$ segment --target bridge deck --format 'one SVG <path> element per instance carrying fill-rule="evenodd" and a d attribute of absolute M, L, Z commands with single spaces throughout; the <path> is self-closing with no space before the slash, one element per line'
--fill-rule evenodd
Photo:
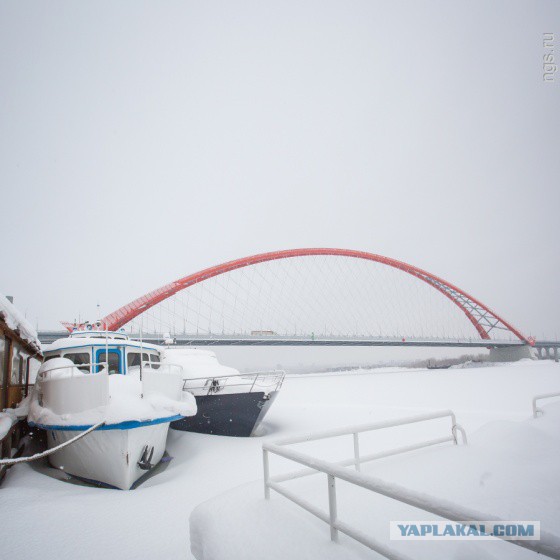
<path fill-rule="evenodd" d="M 241 335 L 204 335 L 176 335 L 175 344 L 179 346 L 191 345 L 202 346 L 367 346 L 390 347 L 434 347 L 499 348 L 516 347 L 525 345 L 524 341 L 516 340 L 451 339 L 412 338 L 408 339 L 396 338 L 350 337 L 300 336 L 289 336 L 269 335 L 263 336 Z M 38 334 L 41 342 L 47 344 L 68 335 L 63 331 L 43 331 Z M 164 344 L 164 339 L 161 334 L 145 333 L 142 338 L 146 342 L 157 344 Z M 560 342 L 537 342 L 535 346 L 549 347 L 560 346 Z M 140 333 L 130 333 L 131 338 L 140 339 Z"/>

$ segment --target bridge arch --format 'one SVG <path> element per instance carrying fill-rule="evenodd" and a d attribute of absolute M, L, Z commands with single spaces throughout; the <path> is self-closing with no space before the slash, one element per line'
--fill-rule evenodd
<path fill-rule="evenodd" d="M 357 250 L 329 248 L 304 248 L 269 252 L 238 259 L 214 266 L 186 276 L 150 292 L 132 301 L 106 316 L 102 321 L 108 330 L 117 330 L 147 310 L 184 289 L 214 277 L 242 268 L 270 261 L 312 256 L 339 256 L 376 262 L 402 271 L 425 283 L 445 296 L 462 311 L 475 328 L 481 339 L 490 340 L 490 331 L 496 328 L 508 331 L 521 340 L 530 344 L 530 340 L 517 329 L 494 312 L 484 304 L 463 290 L 435 275 L 412 265 L 384 256 Z"/>

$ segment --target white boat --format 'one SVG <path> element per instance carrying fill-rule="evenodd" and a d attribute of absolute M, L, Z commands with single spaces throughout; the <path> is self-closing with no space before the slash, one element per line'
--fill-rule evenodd
<path fill-rule="evenodd" d="M 261 423 L 279 393 L 286 372 L 279 371 L 240 373 L 237 369 L 220 364 L 214 352 L 190 348 L 166 348 L 164 356 L 165 363 L 179 364 L 183 370 L 184 382 L 184 389 L 190 391 L 195 396 L 197 405 L 197 414 L 192 418 L 174 421 L 170 427 L 179 430 L 210 434 L 243 437 L 258 435 Z"/>
<path fill-rule="evenodd" d="M 99 427 L 79 440 L 59 449 L 48 457 L 52 465 L 76 477 L 122 489 L 130 489 L 139 478 L 158 464 L 164 455 L 168 429 L 171 422 L 196 414 L 196 404 L 193 395 L 183 389 L 183 376 L 180 366 L 161 363 L 160 349 L 156 346 L 135 341 L 119 333 L 97 332 L 79 332 L 46 346 L 44 350 L 45 360 L 39 371 L 31 400 L 28 418 L 29 425 L 46 430 L 49 449 L 54 449 L 76 437 L 80 433 L 102 423 Z"/>

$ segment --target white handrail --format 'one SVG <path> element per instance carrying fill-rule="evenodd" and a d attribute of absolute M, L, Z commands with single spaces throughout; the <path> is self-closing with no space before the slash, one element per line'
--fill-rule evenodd
<path fill-rule="evenodd" d="M 500 522 L 499 518 L 464 507 L 443 499 L 435 498 L 425 494 L 357 471 L 360 464 L 366 461 L 406 452 L 449 441 L 457 444 L 457 431 L 460 431 L 466 445 L 466 433 L 456 422 L 454 413 L 448 410 L 429 414 L 425 414 L 398 420 L 380 422 L 284 439 L 275 443 L 265 442 L 263 448 L 264 491 L 266 500 L 270 498 L 270 489 L 274 490 L 329 524 L 331 532 L 331 540 L 336 541 L 340 531 L 387 558 L 394 560 L 409 560 L 408 556 L 393 550 L 383 543 L 355 529 L 337 518 L 335 482 L 337 478 L 374 492 L 455 522 L 465 522 L 481 520 Z M 376 454 L 360 457 L 356 439 L 358 433 L 430 420 L 449 416 L 452 421 L 451 436 L 444 437 Z M 337 463 L 329 462 L 283 446 L 350 434 L 354 436 L 354 458 Z M 321 472 L 327 475 L 329 495 L 329 513 L 325 512 L 280 485 L 279 482 L 311 474 L 310 470 L 315 473 Z M 541 541 L 513 540 L 507 541 L 517 545 L 556 559 L 560 560 L 560 538 L 544 531 L 540 532 Z M 271 478 L 269 464 L 269 452 L 305 466 L 307 469 Z M 352 464 L 356 465 L 356 472 L 345 467 Z"/>
<path fill-rule="evenodd" d="M 272 371 L 255 372 L 241 373 L 224 376 L 209 377 L 189 378 L 186 380 L 191 381 L 201 381 L 209 379 L 238 378 L 252 378 L 253 376 L 264 377 L 269 377 L 278 376 L 285 377 L 285 370 L 270 370 Z"/>
<path fill-rule="evenodd" d="M 159 373 L 169 372 L 170 374 L 174 369 L 178 375 L 183 375 L 183 367 L 179 364 L 175 363 L 161 362 L 156 362 L 142 361 L 142 368 L 144 369 L 157 371 Z M 128 366 L 128 371 L 130 372 L 132 368 L 140 368 L 140 364 L 132 366 Z"/>
<path fill-rule="evenodd" d="M 413 451 L 440 444 L 450 442 L 454 442 L 453 436 L 449 436 L 430 440 L 418 444 L 414 444 L 393 449 L 383 452 L 374 453 L 356 458 L 356 457 L 332 463 L 339 466 L 346 466 L 355 465 L 356 471 L 360 471 L 360 464 L 375 460 Z M 308 468 L 296 471 L 268 478 L 274 482 L 281 482 L 311 475 L 318 474 L 318 472 L 312 468 Z"/>
<path fill-rule="evenodd" d="M 101 366 L 108 367 L 108 362 L 99 362 L 97 363 L 92 363 L 78 364 L 72 363 L 71 365 L 59 366 L 53 368 L 45 371 L 41 371 L 37 374 L 37 378 L 45 380 L 47 379 L 47 375 L 55 371 L 65 369 L 72 369 L 71 376 L 72 378 L 74 375 L 74 368 L 78 369 L 88 367 L 90 372 L 85 375 L 96 375 L 92 371 L 92 366 Z"/>
<path fill-rule="evenodd" d="M 250 387 L 248 392 L 251 393 L 256 387 L 260 389 L 267 389 L 273 387 L 272 391 L 278 391 L 282 386 L 285 376 L 285 372 L 281 370 L 265 372 L 255 372 L 214 377 L 185 378 L 183 384 L 183 390 L 193 391 L 202 390 L 207 390 L 207 394 L 217 392 L 226 387 L 230 388 L 237 387 Z M 192 386 L 192 382 L 204 381 L 204 385 Z M 266 381 L 273 380 L 266 385 L 256 382 L 260 379 Z M 230 383 L 230 379 L 235 381 L 239 380 L 244 382 Z"/>
<path fill-rule="evenodd" d="M 456 426 L 464 437 L 464 443 L 467 443 L 465 431 L 456 423 L 455 414 L 450 410 L 444 410 L 431 413 L 427 413 L 398 419 L 377 422 L 317 432 L 281 439 L 274 442 L 275 445 L 286 445 L 300 443 L 334 437 L 382 429 L 447 417 L 451 418 L 452 426 Z"/>
<path fill-rule="evenodd" d="M 551 398 L 556 397 L 560 397 L 560 392 L 555 392 L 551 393 L 547 393 L 534 396 L 532 401 L 533 413 L 533 418 L 537 418 L 539 414 L 544 414 L 543 410 L 539 408 L 537 408 L 536 403 L 539 400 Z"/>

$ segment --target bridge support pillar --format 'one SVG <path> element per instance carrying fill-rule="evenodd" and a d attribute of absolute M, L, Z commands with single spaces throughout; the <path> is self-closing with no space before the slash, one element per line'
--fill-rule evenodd
<path fill-rule="evenodd" d="M 490 350 L 489 361 L 494 362 L 511 362 L 523 359 L 538 359 L 532 347 L 528 345 L 524 345 L 520 346 L 501 348 L 491 348 Z"/>
<path fill-rule="evenodd" d="M 540 360 L 544 359 L 543 356 L 542 348 L 540 347 L 538 347 L 537 350 L 538 355 L 538 359 Z"/>
<path fill-rule="evenodd" d="M 553 350 L 554 361 L 557 362 L 559 361 L 558 350 L 558 348 L 556 347 L 554 347 Z"/>

